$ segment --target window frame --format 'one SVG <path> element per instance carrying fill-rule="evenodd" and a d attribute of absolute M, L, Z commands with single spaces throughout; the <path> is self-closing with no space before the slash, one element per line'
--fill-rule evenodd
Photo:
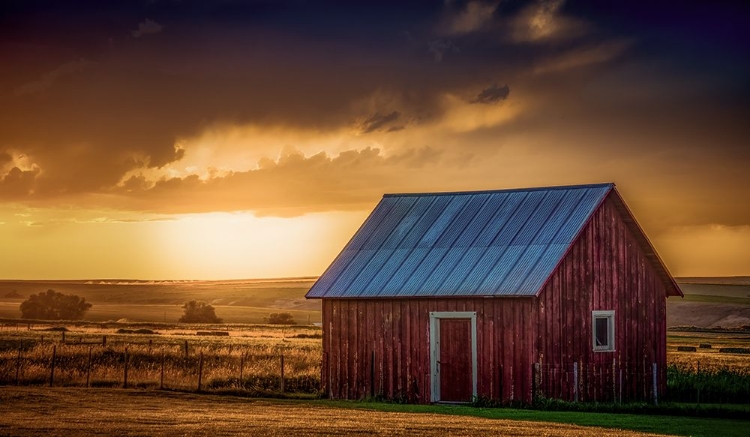
<path fill-rule="evenodd" d="M 594 352 L 613 352 L 616 350 L 615 345 L 615 310 L 594 310 L 592 313 L 591 323 L 592 329 L 592 347 Z M 597 345 L 597 331 L 596 320 L 602 318 L 607 319 L 608 337 L 608 345 Z"/>

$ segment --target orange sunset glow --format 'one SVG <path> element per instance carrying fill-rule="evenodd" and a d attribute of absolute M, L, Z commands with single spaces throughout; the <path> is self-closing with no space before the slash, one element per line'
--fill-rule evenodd
<path fill-rule="evenodd" d="M 401 5 L 352 2 L 325 7 L 293 2 L 101 2 L 75 6 L 48 1 L 43 8 L 22 2 L 0 14 L 0 279 L 218 279 L 314 276 L 323 272 L 385 193 L 457 191 L 614 182 L 674 276 L 750 276 L 750 62 L 747 32 L 731 24 L 743 6 L 623 6 L 559 1 L 523 2 L 418 2 Z"/>

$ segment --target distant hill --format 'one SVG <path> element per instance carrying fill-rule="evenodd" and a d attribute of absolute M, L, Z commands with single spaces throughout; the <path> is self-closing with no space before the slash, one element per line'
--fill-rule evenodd
<path fill-rule="evenodd" d="M 158 281 L 122 279 L 20 281 L 0 280 L 0 317 L 19 317 L 18 303 L 20 298 L 52 289 L 64 293 L 82 296 L 94 306 L 86 317 L 91 320 L 116 320 L 124 317 L 138 321 L 175 321 L 181 314 L 180 305 L 189 300 L 203 300 L 217 307 L 217 314 L 228 322 L 245 323 L 261 323 L 270 312 L 291 312 L 301 322 L 320 322 L 321 300 L 308 300 L 303 297 L 318 277 L 201 281 L 170 280 Z M 750 276 L 734 277 L 681 277 L 676 280 L 685 294 L 684 298 L 669 298 L 667 302 L 667 326 L 732 327 L 750 325 Z"/>
<path fill-rule="evenodd" d="M 750 285 L 750 276 L 733 276 L 729 277 L 677 277 L 675 279 L 678 284 L 704 284 L 727 285 Z"/>
<path fill-rule="evenodd" d="M 301 278 L 261 279 L 210 281 L 155 281 L 133 280 L 90 280 L 0 281 L 0 300 L 0 317 L 14 318 L 20 315 L 17 298 L 6 297 L 11 291 L 26 296 L 52 289 L 65 294 L 74 294 L 84 298 L 94 306 L 86 315 L 87 320 L 104 321 L 125 318 L 136 321 L 176 321 L 181 315 L 181 304 L 191 300 L 203 300 L 217 308 L 217 315 L 229 323 L 263 323 L 264 318 L 275 312 L 290 312 L 298 322 L 320 322 L 321 304 L 319 300 L 307 300 L 304 296 L 317 278 Z"/>
<path fill-rule="evenodd" d="M 685 296 L 684 298 L 670 298 L 667 302 L 667 326 L 694 326 L 704 328 L 735 328 L 745 326 L 750 326 L 750 277 L 746 276 L 736 277 L 681 277 L 676 279 Z"/>

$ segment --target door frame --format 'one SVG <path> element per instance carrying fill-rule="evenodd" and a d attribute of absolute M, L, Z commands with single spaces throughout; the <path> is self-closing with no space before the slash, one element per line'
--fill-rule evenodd
<path fill-rule="evenodd" d="M 462 311 L 464 312 L 430 312 L 430 323 L 429 327 L 430 349 L 431 389 L 431 402 L 438 402 L 441 400 L 440 391 L 440 369 L 438 363 L 440 355 L 440 319 L 471 319 L 471 333 L 472 385 L 472 396 L 477 397 L 477 341 L 476 337 L 477 331 L 476 316 L 476 312 Z"/>

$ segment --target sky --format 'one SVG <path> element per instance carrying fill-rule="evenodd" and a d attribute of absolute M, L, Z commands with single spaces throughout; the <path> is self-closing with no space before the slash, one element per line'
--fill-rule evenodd
<path fill-rule="evenodd" d="M 62 1 L 3 0 L 0 10 L 0 279 L 221 279 L 320 275 L 385 193 L 459 191 L 614 182 L 671 272 L 677 276 L 750 276 L 750 5 L 734 1 L 457 1 L 369 2 L 197 0 Z"/>

